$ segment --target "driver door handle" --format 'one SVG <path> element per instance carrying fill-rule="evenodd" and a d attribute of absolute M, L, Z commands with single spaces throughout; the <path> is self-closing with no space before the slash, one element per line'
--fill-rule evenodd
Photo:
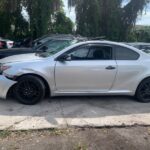
<path fill-rule="evenodd" d="M 113 70 L 117 68 L 113 66 L 109 66 L 105 68 L 108 70 Z"/>

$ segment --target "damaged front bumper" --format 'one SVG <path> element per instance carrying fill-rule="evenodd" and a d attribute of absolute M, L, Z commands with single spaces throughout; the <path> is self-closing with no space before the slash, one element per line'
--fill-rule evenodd
<path fill-rule="evenodd" d="M 2 75 L 0 75 L 0 98 L 6 99 L 7 97 L 8 92 L 11 87 L 16 84 L 16 82 L 8 79 L 4 76 Z"/>

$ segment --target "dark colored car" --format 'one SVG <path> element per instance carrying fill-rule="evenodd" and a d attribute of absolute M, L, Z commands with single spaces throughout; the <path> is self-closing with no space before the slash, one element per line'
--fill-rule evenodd
<path fill-rule="evenodd" d="M 85 38 L 77 37 L 70 37 L 64 36 L 66 37 L 60 36 L 56 37 L 52 37 L 48 39 L 50 40 L 48 40 L 42 44 L 37 44 L 36 46 L 36 44 L 31 48 L 20 48 L 4 49 L 0 50 L 0 59 L 10 56 L 14 55 L 30 53 L 36 53 L 47 52 L 49 50 L 58 49 L 62 49 L 73 44 L 74 42 L 74 44 L 82 41 L 86 41 L 86 39 Z"/>

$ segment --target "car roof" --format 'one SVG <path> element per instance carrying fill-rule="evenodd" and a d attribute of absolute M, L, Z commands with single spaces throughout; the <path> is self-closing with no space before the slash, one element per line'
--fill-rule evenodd
<path fill-rule="evenodd" d="M 88 40 L 90 41 L 81 42 L 81 43 L 85 43 L 89 44 L 87 43 L 91 44 L 89 43 L 93 44 L 91 43 L 96 44 L 96 43 L 99 44 L 106 44 L 113 45 L 126 47 L 130 48 L 134 48 L 132 46 L 128 45 L 125 43 L 117 42 L 105 40 Z"/>

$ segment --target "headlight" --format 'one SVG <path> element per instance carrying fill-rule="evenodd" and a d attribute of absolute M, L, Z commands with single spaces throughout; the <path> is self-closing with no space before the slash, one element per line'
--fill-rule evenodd
<path fill-rule="evenodd" d="M 0 74 L 4 73 L 2 72 L 10 68 L 12 67 L 10 66 L 4 65 L 0 65 Z"/>

